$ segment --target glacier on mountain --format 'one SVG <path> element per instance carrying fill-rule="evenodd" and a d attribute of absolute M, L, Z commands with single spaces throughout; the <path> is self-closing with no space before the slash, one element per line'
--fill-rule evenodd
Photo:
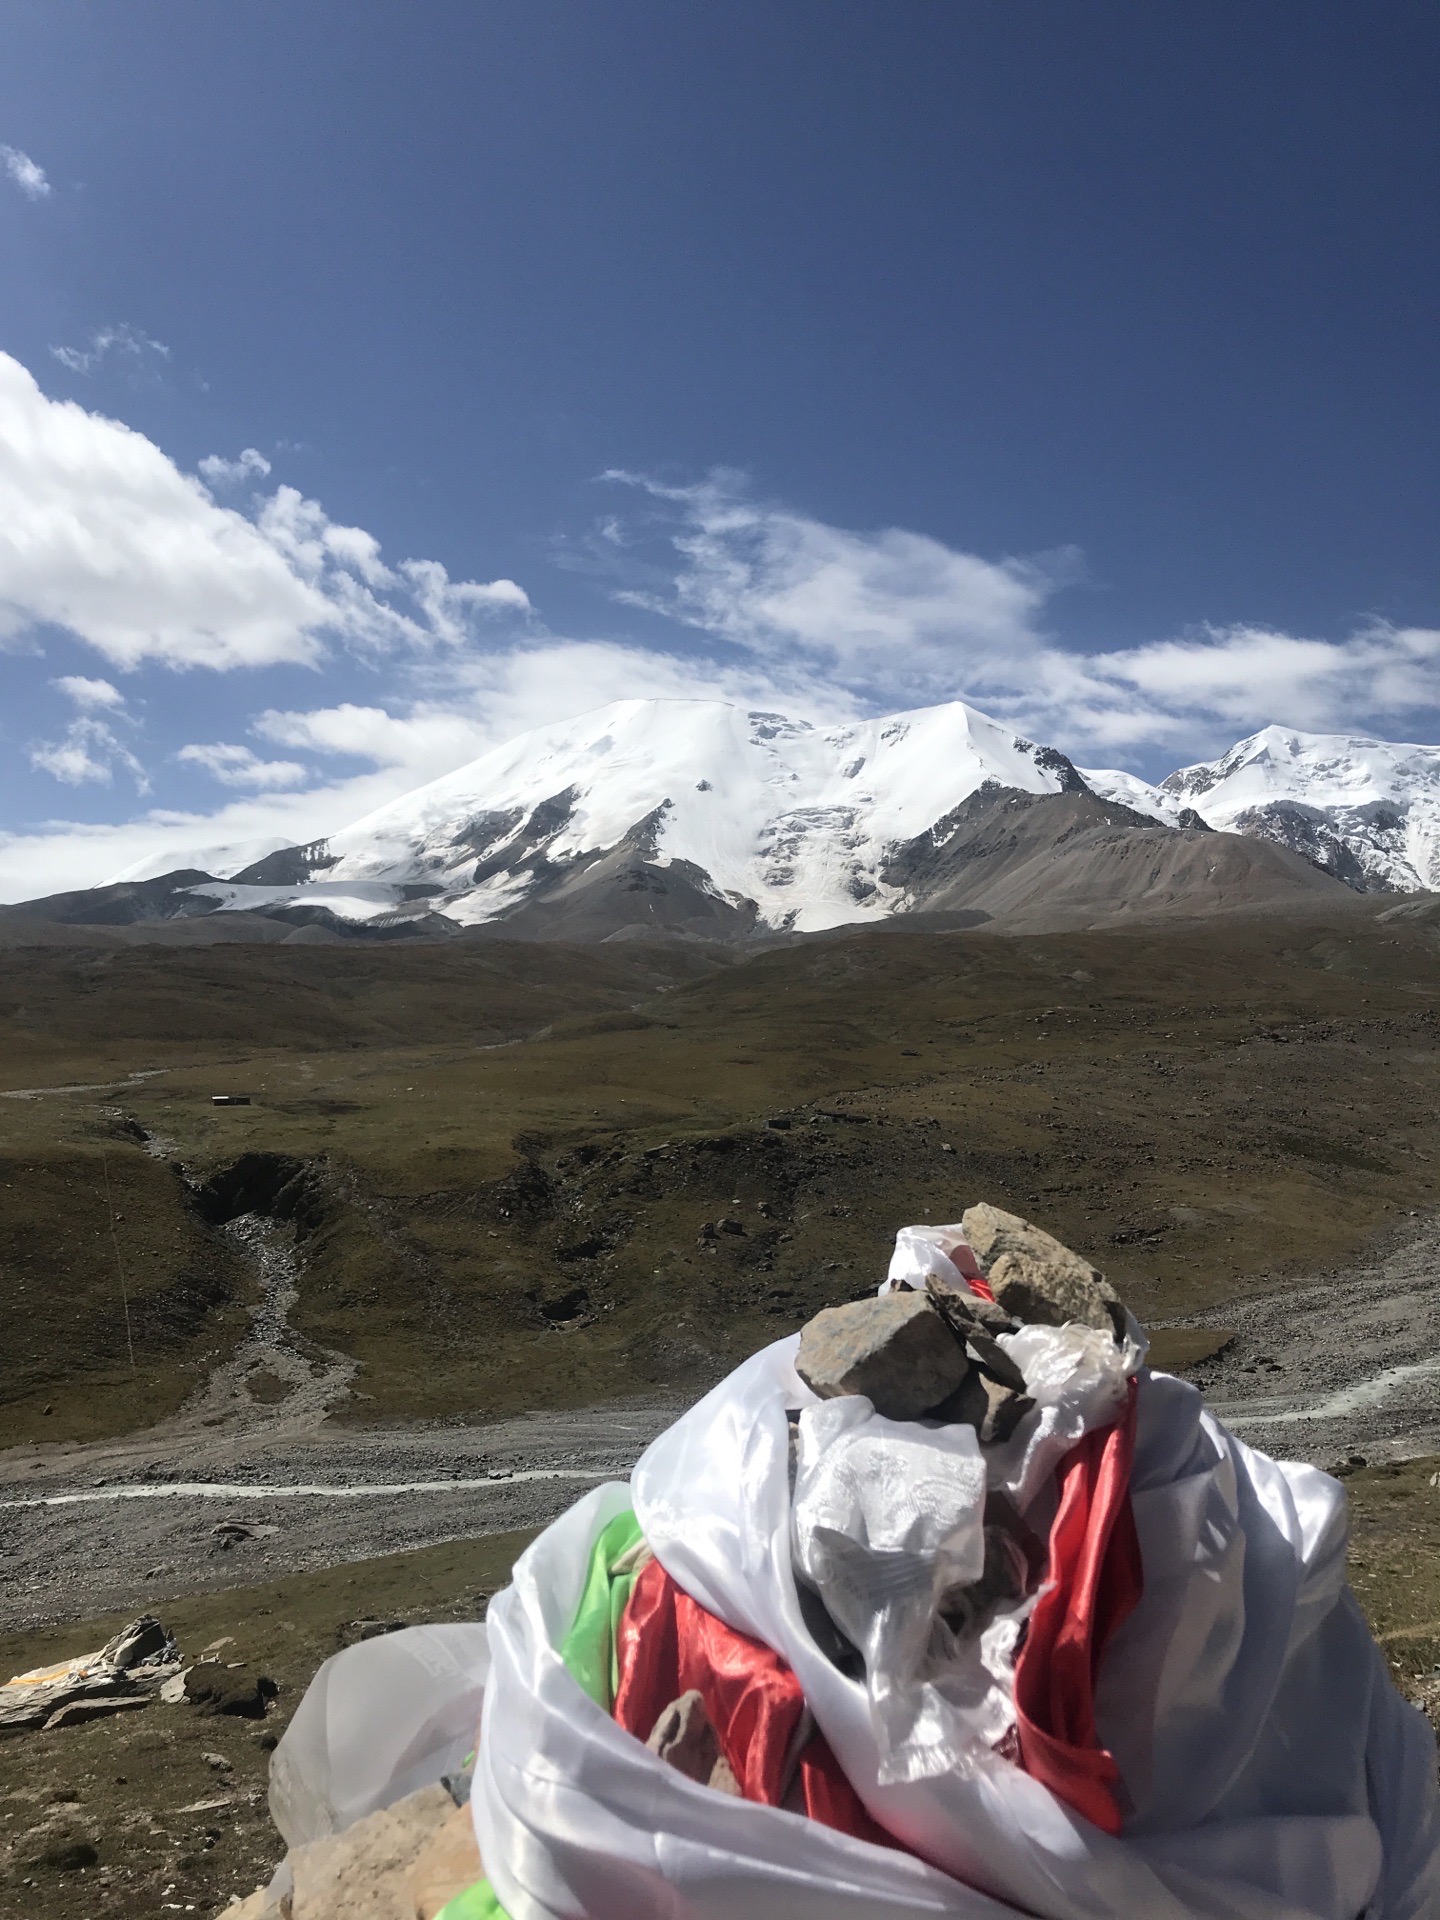
<path fill-rule="evenodd" d="M 193 890 L 232 910 L 306 902 L 358 920 L 434 910 L 463 925 L 503 917 L 545 876 L 631 840 L 637 858 L 662 866 L 688 862 L 721 900 L 755 903 L 762 924 L 806 932 L 888 915 L 903 896 L 881 877 L 888 849 L 921 834 L 987 783 L 1032 793 L 1059 792 L 1080 785 L 1070 761 L 959 702 L 839 726 L 823 726 L 713 700 L 626 700 L 532 732 L 386 806 L 313 847 L 284 878 L 266 871 L 279 856 Z"/>
<path fill-rule="evenodd" d="M 1084 770 L 1083 777 L 1096 792 L 1172 825 L 1181 823 L 1183 809 L 1191 808 L 1212 828 L 1270 840 L 1300 854 L 1357 890 L 1440 891 L 1440 747 L 1387 742 L 1359 735 L 1313 734 L 1271 725 L 1241 741 L 1220 758 L 1180 769 L 1156 786 L 1114 770 Z"/>

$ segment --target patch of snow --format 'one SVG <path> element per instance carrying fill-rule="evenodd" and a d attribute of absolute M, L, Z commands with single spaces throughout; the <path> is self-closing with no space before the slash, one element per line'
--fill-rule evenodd
<path fill-rule="evenodd" d="M 376 920 L 415 904 L 406 900 L 398 886 L 383 884 L 362 884 L 336 885 L 328 881 L 308 882 L 289 887 L 240 884 L 217 881 L 202 883 L 184 890 L 191 895 L 216 900 L 219 911 L 254 911 L 273 907 L 307 906 L 324 908 L 339 918 L 358 922 Z"/>
<path fill-rule="evenodd" d="M 285 839 L 272 836 L 242 841 L 227 842 L 188 850 L 181 858 L 170 852 L 148 857 L 131 865 L 115 875 L 107 884 L 122 884 L 150 880 L 180 869 L 198 870 L 225 879 L 290 844 Z"/>
<path fill-rule="evenodd" d="M 1100 799 L 1125 806 L 1172 827 L 1177 826 L 1186 802 L 1133 774 L 1120 770 L 1102 770 L 1080 769 L 1082 777 Z"/>

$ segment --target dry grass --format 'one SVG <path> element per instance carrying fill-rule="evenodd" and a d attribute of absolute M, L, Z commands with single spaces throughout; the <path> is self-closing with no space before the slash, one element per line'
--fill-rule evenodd
<path fill-rule="evenodd" d="M 820 1305 L 877 1283 L 896 1224 L 951 1217 L 981 1194 L 1039 1219 L 1101 1263 L 1142 1316 L 1157 1319 L 1263 1288 L 1287 1273 L 1335 1263 L 1437 1195 L 1435 964 L 1425 932 L 1244 923 L 1172 933 L 1025 938 L 887 931 L 845 935 L 772 950 L 657 993 L 660 963 L 557 948 L 485 949 L 485 983 L 504 982 L 504 1017 L 449 948 L 366 951 L 219 949 L 144 954 L 144 977 L 123 979 L 108 955 L 104 1049 L 57 998 L 48 1040 L 55 1078 L 97 1079 L 99 1049 L 112 1072 L 155 1068 L 195 1022 L 195 968 L 224 1006 L 249 1008 L 251 1050 L 217 1018 L 211 1040 L 184 1043 L 203 1058 L 114 1093 L 0 1103 L 0 1155 L 13 1171 L 0 1213 L 1 1287 L 20 1359 L 0 1388 L 7 1438 L 114 1431 L 173 1402 L 238 1326 L 237 1279 L 212 1273 L 213 1298 L 180 1285 L 204 1239 L 172 1174 L 107 1131 L 99 1109 L 119 1103 L 203 1174 L 250 1150 L 290 1153 L 311 1164 L 314 1202 L 298 1326 L 361 1359 L 364 1418 L 491 1414 L 670 1387 L 689 1392 Z M 137 1347 L 143 1384 L 127 1388 L 117 1282 L 104 1248 L 95 1179 L 102 1139 L 121 1195 L 120 1249 L 127 1268 L 191 1314 L 154 1312 Z M 44 998 L 11 954 L 8 993 L 28 1006 Z M 208 1099 L 221 1074 L 255 1104 L 214 1111 Z M 747 1230 L 702 1243 L 700 1228 L 725 1214 Z M 47 954 L 33 964 L 49 989 L 60 961 Z"/>

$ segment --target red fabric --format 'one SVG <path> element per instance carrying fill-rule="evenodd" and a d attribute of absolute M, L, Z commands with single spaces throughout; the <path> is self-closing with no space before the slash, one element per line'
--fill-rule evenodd
<path fill-rule="evenodd" d="M 1066 1457 L 1057 1470 L 1061 1498 L 1051 1533 L 1047 1583 L 1034 1609 L 1015 1672 L 1015 1702 L 1021 1762 L 1025 1770 L 1076 1811 L 1112 1835 L 1120 1832 L 1122 1783 L 1112 1755 L 1100 1745 L 1094 1717 L 1094 1686 L 1107 1641 L 1138 1604 L 1143 1588 L 1143 1571 L 1130 1494 L 1130 1479 L 1135 1447 L 1136 1383 L 1131 1381 L 1126 1412 L 1114 1426 L 1088 1434 Z"/>
<path fill-rule="evenodd" d="M 744 1798 L 779 1806 L 786 1784 L 784 1776 L 804 1707 L 803 1691 L 794 1673 L 775 1651 L 733 1630 L 699 1605 L 652 1559 L 638 1576 L 615 1635 L 619 1679 L 613 1717 L 639 1740 L 646 1740 L 665 1708 L 687 1690 L 698 1690 Z M 814 1734 L 803 1749 L 796 1780 L 804 1813 L 817 1821 L 875 1843 L 895 1846 L 895 1841 L 871 1818 L 822 1735 Z"/>
<path fill-rule="evenodd" d="M 971 1291 L 979 1297 L 994 1304 L 995 1297 L 988 1281 L 980 1275 L 967 1276 L 967 1283 Z"/>

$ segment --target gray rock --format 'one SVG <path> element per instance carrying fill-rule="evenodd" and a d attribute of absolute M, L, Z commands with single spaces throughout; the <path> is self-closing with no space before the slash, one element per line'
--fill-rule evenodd
<path fill-rule="evenodd" d="M 1017 1364 L 999 1343 L 987 1333 L 973 1332 L 967 1336 L 967 1352 L 988 1378 L 1018 1394 L 1026 1393 L 1026 1383 L 1023 1373 Z"/>
<path fill-rule="evenodd" d="M 1033 1399 L 996 1380 L 989 1378 L 978 1368 L 973 1368 L 958 1388 L 932 1409 L 929 1417 L 951 1424 L 968 1424 L 975 1428 L 982 1445 L 1002 1442 L 1010 1438 L 1020 1421 L 1035 1406 Z"/>
<path fill-rule="evenodd" d="M 1055 1325 L 1077 1322 L 1124 1337 L 1124 1307 L 1099 1270 L 1045 1231 L 1016 1216 L 984 1203 L 968 1209 L 961 1224 L 1001 1307 L 1024 1323 Z"/>
<path fill-rule="evenodd" d="M 702 1695 L 693 1688 L 671 1703 L 661 1714 L 647 1741 L 647 1746 L 660 1758 L 687 1778 L 738 1797 L 741 1790 L 720 1746 L 718 1736 L 709 1718 Z"/>
<path fill-rule="evenodd" d="M 971 1331 L 978 1328 L 991 1335 L 1016 1331 L 1018 1323 L 999 1305 L 984 1299 L 959 1282 L 951 1283 L 934 1274 L 927 1274 L 925 1284 L 926 1290 L 933 1303 L 960 1338 L 967 1338 Z"/>
<path fill-rule="evenodd" d="M 917 1419 L 960 1386 L 970 1369 L 965 1352 L 926 1294 L 911 1291 L 877 1297 L 821 1311 L 804 1327 L 795 1366 L 800 1376 L 821 1399 L 850 1394 L 865 1394 L 882 1416 L 898 1420 Z"/>
<path fill-rule="evenodd" d="M 118 1670 L 125 1670 L 143 1663 L 157 1663 L 175 1658 L 172 1638 L 158 1619 L 148 1613 L 127 1626 L 101 1649 L 98 1658 Z"/>

